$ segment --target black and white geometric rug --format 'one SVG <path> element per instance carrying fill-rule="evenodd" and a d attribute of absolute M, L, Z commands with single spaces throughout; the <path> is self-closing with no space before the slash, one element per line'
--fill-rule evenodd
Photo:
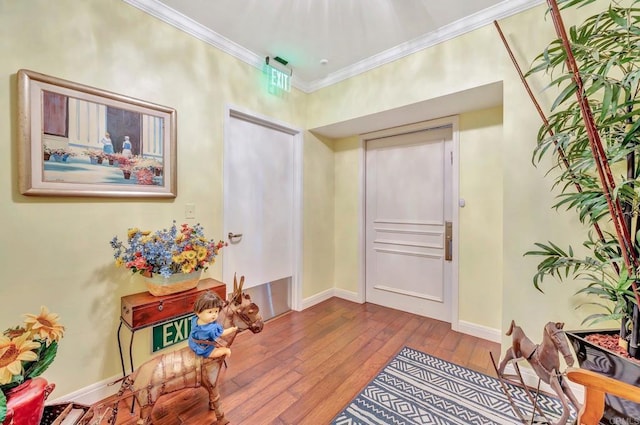
<path fill-rule="evenodd" d="M 375 425 L 428 424 L 457 425 L 522 424 L 509 402 L 498 379 L 465 368 L 410 348 L 404 347 L 341 413 L 335 417 L 331 424 L 340 425 L 370 424 Z M 553 422 L 562 414 L 562 405 L 558 399 L 540 393 L 537 403 L 545 413 L 546 418 Z M 511 384 L 507 384 L 513 399 L 525 414 L 525 418 L 531 418 L 532 406 L 523 389 Z"/>

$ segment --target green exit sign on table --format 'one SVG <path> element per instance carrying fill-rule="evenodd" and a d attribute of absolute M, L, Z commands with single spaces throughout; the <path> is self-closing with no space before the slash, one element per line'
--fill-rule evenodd
<path fill-rule="evenodd" d="M 191 319 L 195 316 L 192 314 L 190 315 L 181 317 L 169 322 L 154 326 L 152 330 L 152 352 L 156 352 L 163 349 L 188 339 L 191 329 Z"/>

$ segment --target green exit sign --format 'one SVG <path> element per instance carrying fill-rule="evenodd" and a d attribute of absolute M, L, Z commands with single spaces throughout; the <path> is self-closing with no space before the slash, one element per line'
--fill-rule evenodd
<path fill-rule="evenodd" d="M 280 70 L 269 65 L 266 65 L 266 69 L 268 81 L 269 92 L 273 94 L 277 94 L 281 92 L 290 92 L 291 88 L 291 76 L 284 72 Z"/>
<path fill-rule="evenodd" d="M 191 329 L 191 320 L 194 316 L 192 313 L 191 315 L 182 317 L 169 322 L 154 326 L 152 330 L 152 352 L 155 352 L 188 339 Z"/>

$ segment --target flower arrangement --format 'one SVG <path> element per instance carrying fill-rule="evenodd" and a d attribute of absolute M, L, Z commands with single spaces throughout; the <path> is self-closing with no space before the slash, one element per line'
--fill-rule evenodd
<path fill-rule="evenodd" d="M 102 151 L 95 149 L 86 149 L 83 153 L 88 156 L 93 158 L 104 157 L 104 153 Z"/>
<path fill-rule="evenodd" d="M 134 162 L 134 170 L 142 170 L 144 169 L 152 171 L 156 168 L 162 167 L 162 163 L 155 159 L 142 157 L 138 157 Z"/>
<path fill-rule="evenodd" d="M 57 353 L 58 343 L 64 333 L 64 327 L 59 324 L 58 314 L 50 313 L 46 306 L 42 306 L 39 315 L 25 314 L 24 324 L 4 331 L 0 336 L 0 423 L 4 421 L 7 409 L 5 392 L 21 384 L 26 380 L 39 376 L 51 365 Z"/>
<path fill-rule="evenodd" d="M 185 274 L 200 270 L 204 270 L 215 261 L 215 257 L 221 248 L 227 245 L 222 241 L 217 242 L 205 238 L 203 227 L 199 224 L 192 226 L 183 223 L 179 229 L 174 220 L 173 225 L 168 229 L 159 230 L 153 233 L 149 231 L 143 231 L 137 228 L 129 228 L 127 235 L 127 245 L 119 240 L 117 236 L 112 239 L 110 244 L 114 251 L 114 256 L 117 266 L 123 265 L 134 273 L 140 273 L 146 276 L 157 274 L 167 277 L 179 273 Z"/>
<path fill-rule="evenodd" d="M 111 154 L 111 155 L 121 168 L 126 165 L 128 165 L 130 169 L 131 168 L 133 164 L 132 163 L 132 159 L 129 157 L 121 153 L 116 153 L 118 154 Z"/>
<path fill-rule="evenodd" d="M 66 157 L 70 156 L 74 156 L 76 155 L 74 151 L 70 149 L 64 148 L 52 148 L 54 149 L 50 149 L 50 151 L 51 155 L 66 156 Z"/>

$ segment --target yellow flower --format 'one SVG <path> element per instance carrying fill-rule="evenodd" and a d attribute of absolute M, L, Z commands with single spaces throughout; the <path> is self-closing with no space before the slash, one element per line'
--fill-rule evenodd
<path fill-rule="evenodd" d="M 198 247 L 197 250 L 197 257 L 198 261 L 201 261 L 205 259 L 207 255 L 207 249 L 203 247 Z"/>
<path fill-rule="evenodd" d="M 64 331 L 64 327 L 59 324 L 59 318 L 58 314 L 50 313 L 46 306 L 41 306 L 41 311 L 38 316 L 31 314 L 25 314 L 25 322 L 28 331 L 29 331 L 34 335 L 38 335 L 42 339 L 47 339 L 47 346 L 53 341 L 58 341 L 62 338 Z"/>
<path fill-rule="evenodd" d="M 137 228 L 129 228 L 127 232 L 127 236 L 130 241 L 135 235 L 139 233 L 140 235 L 147 236 L 151 234 L 151 231 L 145 230 L 146 231 L 141 231 L 140 229 L 136 227 Z"/>
<path fill-rule="evenodd" d="M 175 243 L 180 243 L 185 239 L 185 235 L 181 233 L 177 235 L 175 241 L 177 242 Z"/>
<path fill-rule="evenodd" d="M 196 252 L 192 250 L 191 251 L 187 251 L 183 252 L 184 257 L 188 260 L 190 261 L 196 258 Z"/>
<path fill-rule="evenodd" d="M 38 357 L 36 353 L 31 351 L 40 347 L 39 343 L 28 339 L 29 333 L 24 333 L 16 338 L 10 339 L 4 335 L 0 335 L 0 386 L 11 382 L 14 375 L 19 375 L 22 371 L 22 361 L 35 361 Z"/>
<path fill-rule="evenodd" d="M 118 267 L 124 264 L 124 263 L 123 259 L 119 257 L 115 261 L 116 266 Z"/>
<path fill-rule="evenodd" d="M 193 271 L 193 267 L 190 263 L 186 263 L 182 265 L 181 269 L 182 273 L 190 273 Z"/>
<path fill-rule="evenodd" d="M 173 262 L 179 264 L 183 262 L 184 260 L 183 254 L 173 255 L 172 260 Z"/>

